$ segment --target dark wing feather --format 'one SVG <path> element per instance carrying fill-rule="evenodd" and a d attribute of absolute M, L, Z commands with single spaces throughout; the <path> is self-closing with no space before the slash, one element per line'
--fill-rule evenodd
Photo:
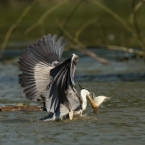
<path fill-rule="evenodd" d="M 41 96 L 43 95 L 51 81 L 50 74 L 50 70 L 55 67 L 56 64 L 58 64 L 62 54 L 64 48 L 66 43 L 63 43 L 62 45 L 62 37 L 58 38 L 58 39 L 56 42 L 57 35 L 53 35 L 52 38 L 50 34 L 46 35 L 48 36 L 44 36 L 36 42 L 28 47 L 23 53 L 20 58 L 18 64 L 19 62 L 19 68 L 21 72 L 22 70 L 22 74 L 19 75 L 19 82 L 24 89 L 24 93 L 25 93 L 27 98 L 31 100 L 42 100 Z"/>
<path fill-rule="evenodd" d="M 58 105 L 62 104 L 68 108 L 69 110 L 73 109 L 74 110 L 81 104 L 81 100 L 79 96 L 75 90 L 73 86 L 74 84 L 73 75 L 74 77 L 74 71 L 78 60 L 78 56 L 74 55 L 72 57 L 66 60 L 65 61 L 54 68 L 50 70 L 50 76 L 52 77 L 51 84 L 48 88 L 47 86 L 46 97 L 47 98 L 46 105 L 46 109 L 49 113 L 50 112 L 54 113 L 58 106 Z M 71 103 L 73 102 L 77 102 L 75 106 Z M 70 92 L 71 90 L 71 94 L 70 96 Z"/>

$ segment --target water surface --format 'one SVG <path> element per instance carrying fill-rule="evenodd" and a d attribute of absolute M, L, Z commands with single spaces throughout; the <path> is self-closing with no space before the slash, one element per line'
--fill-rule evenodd
<path fill-rule="evenodd" d="M 105 95 L 110 97 L 111 99 L 103 104 L 99 111 L 98 115 L 93 114 L 90 104 L 84 113 L 83 117 L 76 118 L 72 121 L 66 120 L 62 121 L 50 122 L 42 122 L 38 120 L 48 114 L 45 112 L 0 112 L 0 145 L 25 145 L 27 144 L 44 145 L 48 144 L 53 145 L 59 144 L 68 145 L 91 145 L 101 144 L 108 145 L 143 145 L 145 141 L 145 97 L 145 81 L 117 81 L 110 79 L 109 81 L 85 80 L 81 79 L 81 75 L 107 74 L 106 75 L 114 73 L 124 74 L 125 73 L 140 73 L 144 72 L 144 63 L 141 61 L 136 61 L 132 60 L 126 63 L 122 62 L 117 62 L 111 61 L 110 66 L 103 66 L 96 62 L 95 62 L 88 58 L 82 56 L 78 65 L 76 74 L 80 76 L 79 79 L 82 80 L 82 85 L 88 88 L 97 95 Z M 28 101 L 25 97 L 18 83 L 17 74 L 18 76 L 19 72 L 16 64 L 11 64 L 7 63 L 5 64 L 0 64 L 0 106 L 15 105 L 19 103 L 41 105 L 41 104 Z M 137 66 L 136 68 L 132 65 Z M 77 89 L 80 90 L 78 87 L 77 85 Z"/>

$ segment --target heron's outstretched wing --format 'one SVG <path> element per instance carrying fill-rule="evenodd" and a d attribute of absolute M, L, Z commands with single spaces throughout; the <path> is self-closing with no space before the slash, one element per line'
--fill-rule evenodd
<path fill-rule="evenodd" d="M 58 104 L 62 104 L 68 108 L 70 110 L 74 110 L 81 104 L 80 101 L 81 101 L 79 96 L 73 86 L 74 86 L 74 74 L 77 62 L 78 62 L 78 56 L 77 56 L 73 54 L 69 59 L 65 60 L 65 61 L 54 68 L 50 70 L 51 81 L 47 88 L 46 95 L 46 108 L 48 112 L 52 112 L 54 113 L 58 106 Z"/>
<path fill-rule="evenodd" d="M 26 94 L 27 99 L 34 100 L 34 101 L 43 99 L 42 96 L 48 85 L 51 81 L 50 74 L 50 70 L 56 66 L 58 64 L 64 48 L 66 44 L 66 43 L 61 44 L 63 39 L 63 37 L 58 38 L 57 42 L 56 39 L 57 35 L 53 35 L 52 38 L 50 34 L 47 34 L 49 35 L 43 37 L 33 44 L 28 47 L 23 53 L 20 58 L 19 62 L 19 68 L 21 72 L 22 70 L 22 74 L 19 75 L 19 82 L 24 89 L 24 93 Z"/>

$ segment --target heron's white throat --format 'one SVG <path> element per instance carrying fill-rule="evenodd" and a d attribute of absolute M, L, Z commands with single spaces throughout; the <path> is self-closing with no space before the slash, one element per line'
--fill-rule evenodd
<path fill-rule="evenodd" d="M 90 96 L 90 92 L 88 90 L 84 89 L 82 89 L 80 93 L 82 98 L 82 103 L 83 101 L 82 106 L 82 110 L 84 111 L 86 109 L 87 105 L 87 96 Z"/>

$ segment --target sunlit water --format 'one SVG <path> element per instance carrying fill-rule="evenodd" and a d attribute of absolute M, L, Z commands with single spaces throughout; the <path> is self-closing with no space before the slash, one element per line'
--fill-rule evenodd
<path fill-rule="evenodd" d="M 106 95 L 111 99 L 104 103 L 100 109 L 98 115 L 93 114 L 90 106 L 89 105 L 83 117 L 78 117 L 71 121 L 68 120 L 52 122 L 42 122 L 38 120 L 47 115 L 47 112 L 0 112 L 0 145 L 24 145 L 28 144 L 33 145 L 46 145 L 48 144 L 53 145 L 57 144 L 70 145 L 94 145 L 98 144 L 109 145 L 144 145 L 145 141 L 145 81 L 108 81 L 98 82 L 93 80 L 91 81 L 82 81 L 82 85 L 89 89 L 97 95 Z M 0 69 L 0 106 L 15 105 L 19 103 L 30 104 L 34 104 L 26 99 L 17 81 L 17 76 L 19 73 L 16 64 L 10 65 L 12 64 L 1 64 Z M 84 57 L 80 59 L 80 62 L 77 69 L 77 74 L 86 74 L 113 73 L 136 72 L 143 72 L 144 70 L 143 65 L 145 64 L 142 62 L 134 61 L 130 61 L 125 63 L 117 62 L 119 63 L 111 62 L 110 66 L 103 66 L 95 62 L 90 59 Z M 132 66 L 136 64 L 136 68 Z M 78 87 L 77 85 L 77 89 L 80 90 Z M 91 60 L 92 62 L 90 65 Z"/>

